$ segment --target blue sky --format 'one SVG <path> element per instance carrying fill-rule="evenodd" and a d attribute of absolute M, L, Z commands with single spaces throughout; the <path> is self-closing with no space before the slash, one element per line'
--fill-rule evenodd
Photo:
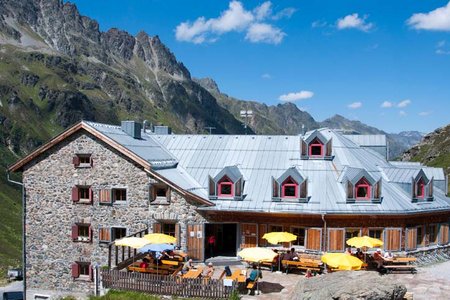
<path fill-rule="evenodd" d="M 92 1 L 74 0 L 82 14 L 98 20 L 102 32 L 114 27 L 136 34 L 142 29 L 151 35 L 159 35 L 161 39 L 187 67 L 194 77 L 212 77 L 223 92 L 240 99 L 257 101 L 272 105 L 288 101 L 294 102 L 300 109 L 308 111 L 315 119 L 320 121 L 337 113 L 351 119 L 355 119 L 389 132 L 408 130 L 431 131 L 450 122 L 450 2 L 429 0 L 393 1 L 369 0 L 299 1 L 290 0 L 276 1 L 211 1 L 137 0 L 133 1 L 103 0 Z"/>

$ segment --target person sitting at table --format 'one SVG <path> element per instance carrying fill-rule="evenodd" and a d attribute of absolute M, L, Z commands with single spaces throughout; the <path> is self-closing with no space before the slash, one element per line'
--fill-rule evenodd
<path fill-rule="evenodd" d="M 384 255 L 384 258 L 387 259 L 393 259 L 393 255 L 392 252 L 386 251 Z"/>
<path fill-rule="evenodd" d="M 149 261 L 150 263 L 149 259 L 145 258 L 143 258 L 142 261 L 139 266 L 141 268 L 148 268 L 149 266 Z"/>
<path fill-rule="evenodd" d="M 212 277 L 214 273 L 214 269 L 213 264 L 212 262 L 209 262 L 205 271 L 204 272 L 203 277 L 210 278 Z"/>
<path fill-rule="evenodd" d="M 377 269 L 380 270 L 383 265 L 384 260 L 381 251 L 382 250 L 378 248 L 373 254 L 373 259 L 374 261 L 377 265 Z"/>
<path fill-rule="evenodd" d="M 181 273 L 184 274 L 193 269 L 195 269 L 195 266 L 193 264 L 193 260 L 191 259 L 189 259 L 183 266 Z"/>
<path fill-rule="evenodd" d="M 297 262 L 299 258 L 298 257 L 297 253 L 295 252 L 295 248 L 291 248 L 291 250 L 287 252 L 287 253 L 283 255 L 283 260 L 287 260 L 292 261 L 297 260 Z"/>
<path fill-rule="evenodd" d="M 255 281 L 259 278 L 262 278 L 262 273 L 260 269 L 258 269 L 256 263 L 252 264 L 252 270 L 249 275 L 247 279 L 246 277 L 246 285 L 247 285 L 251 282 L 257 282 Z"/>
<path fill-rule="evenodd" d="M 352 255 L 352 252 L 350 247 L 348 247 L 345 252 L 346 254 L 351 255 Z"/>
<path fill-rule="evenodd" d="M 358 248 L 356 250 L 355 257 L 356 257 L 361 260 L 365 259 L 364 258 L 364 253 L 360 250 L 362 249 Z"/>

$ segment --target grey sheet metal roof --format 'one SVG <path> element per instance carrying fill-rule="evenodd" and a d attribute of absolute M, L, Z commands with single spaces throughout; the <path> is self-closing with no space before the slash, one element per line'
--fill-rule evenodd
<path fill-rule="evenodd" d="M 442 191 L 435 191 L 435 200 L 426 204 L 412 202 L 411 197 L 401 186 L 390 181 L 384 170 L 395 169 L 384 157 L 375 151 L 361 147 L 341 134 L 328 129 L 320 129 L 319 132 L 328 140 L 332 138 L 334 159 L 330 161 L 324 160 L 300 160 L 300 136 L 250 136 L 222 135 L 159 135 L 155 136 L 179 161 L 179 162 L 206 190 L 208 175 L 213 176 L 222 170 L 225 166 L 237 165 L 245 180 L 244 195 L 244 201 L 226 200 L 215 200 L 216 207 L 204 208 L 214 210 L 306 213 L 328 213 L 375 214 L 403 213 L 445 209 L 450 209 L 450 199 L 445 197 Z M 382 200 L 380 204 L 364 202 L 358 202 L 354 204 L 346 203 L 345 189 L 338 180 L 344 170 L 350 167 L 363 169 L 376 179 L 382 178 L 383 183 Z M 274 202 L 271 196 L 271 177 L 278 178 L 290 167 L 296 167 L 302 175 L 308 178 L 308 192 L 310 199 L 308 203 Z"/>
<path fill-rule="evenodd" d="M 365 135 L 367 134 L 362 135 L 358 135 L 354 134 L 355 135 L 342 135 L 346 138 L 352 141 L 356 144 L 360 146 L 376 146 L 385 147 L 387 146 L 386 137 L 385 135 Z"/>
<path fill-rule="evenodd" d="M 122 131 L 120 126 L 116 126 L 91 122 L 85 122 L 85 123 L 126 148 L 142 158 L 148 161 L 154 169 L 165 168 L 171 168 L 176 166 L 178 162 L 174 156 L 150 135 L 142 132 L 141 139 L 136 139 Z"/>

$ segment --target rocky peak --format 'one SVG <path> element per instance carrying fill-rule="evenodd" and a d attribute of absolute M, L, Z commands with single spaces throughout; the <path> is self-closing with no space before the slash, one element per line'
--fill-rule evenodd
<path fill-rule="evenodd" d="M 220 93 L 219 87 L 218 86 L 216 82 L 211 78 L 193 78 L 194 81 L 204 88 L 211 92 Z"/>
<path fill-rule="evenodd" d="M 102 42 L 109 51 L 123 59 L 128 60 L 132 58 L 133 54 L 133 50 L 136 42 L 135 38 L 125 31 L 113 28 L 102 34 Z"/>

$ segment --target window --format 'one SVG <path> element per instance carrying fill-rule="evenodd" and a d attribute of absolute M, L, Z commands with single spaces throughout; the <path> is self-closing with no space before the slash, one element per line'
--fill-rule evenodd
<path fill-rule="evenodd" d="M 319 139 L 315 138 L 309 145 L 309 152 L 310 156 L 315 157 L 322 157 L 323 155 L 323 144 Z"/>
<path fill-rule="evenodd" d="M 299 246 L 305 246 L 305 228 L 293 227 L 291 227 L 291 233 L 297 236 L 297 239 L 294 241 L 292 241 L 292 245 Z"/>
<path fill-rule="evenodd" d="M 423 200 L 425 193 L 425 184 L 423 178 L 421 177 L 417 183 L 416 187 L 417 191 L 416 192 L 417 198 L 422 198 Z"/>
<path fill-rule="evenodd" d="M 72 277 L 75 279 L 90 281 L 92 281 L 93 277 L 93 274 L 91 264 L 88 262 L 75 262 L 72 266 Z"/>
<path fill-rule="evenodd" d="M 162 233 L 175 237 L 176 237 L 176 231 L 175 227 L 176 227 L 174 223 L 163 223 L 162 226 Z"/>
<path fill-rule="evenodd" d="M 370 199 L 370 185 L 368 181 L 363 177 L 356 183 L 355 187 L 355 191 L 356 199 Z"/>
<path fill-rule="evenodd" d="M 156 183 L 151 185 L 150 190 L 150 197 L 152 204 L 169 204 L 170 202 L 170 188 L 166 184 L 160 183 Z"/>
<path fill-rule="evenodd" d="M 416 240 L 417 246 L 418 246 L 423 244 L 424 233 L 423 235 L 423 228 L 424 227 L 420 226 L 418 227 L 417 228 L 417 233 Z"/>
<path fill-rule="evenodd" d="M 346 228 L 345 233 L 345 239 L 346 241 L 351 238 L 356 237 L 358 237 L 360 234 L 360 229 L 358 228 Z"/>
<path fill-rule="evenodd" d="M 126 189 L 112 189 L 112 198 L 113 202 L 126 202 L 127 198 L 127 193 Z"/>
<path fill-rule="evenodd" d="M 269 232 L 281 232 L 283 231 L 283 227 L 278 225 L 270 225 L 269 228 Z"/>
<path fill-rule="evenodd" d="M 374 238 L 379 239 L 381 240 L 382 238 L 382 234 L 383 230 L 381 229 L 369 229 L 369 237 L 370 237 Z"/>
<path fill-rule="evenodd" d="M 92 203 L 93 195 L 93 193 L 91 187 L 87 186 L 76 186 L 72 188 L 72 200 L 73 202 L 84 203 Z"/>
<path fill-rule="evenodd" d="M 92 238 L 92 233 L 90 224 L 76 224 L 72 226 L 72 240 L 75 242 L 91 242 Z"/>
<path fill-rule="evenodd" d="M 226 176 L 219 181 L 218 186 L 218 196 L 221 197 L 233 197 L 233 182 Z"/>
<path fill-rule="evenodd" d="M 122 227 L 111 227 L 111 241 L 113 241 L 117 239 L 120 239 L 126 237 L 126 228 Z"/>
<path fill-rule="evenodd" d="M 73 165 L 77 168 L 89 168 L 93 166 L 93 161 L 91 155 L 92 154 L 78 154 L 73 157 Z"/>
<path fill-rule="evenodd" d="M 428 229 L 428 235 L 429 243 L 431 244 L 435 244 L 437 243 L 438 231 L 438 225 L 436 224 L 431 224 L 433 225 L 429 225 L 427 229 Z"/>
<path fill-rule="evenodd" d="M 298 196 L 298 184 L 290 177 L 288 177 L 282 184 L 282 198 L 297 198 Z"/>

